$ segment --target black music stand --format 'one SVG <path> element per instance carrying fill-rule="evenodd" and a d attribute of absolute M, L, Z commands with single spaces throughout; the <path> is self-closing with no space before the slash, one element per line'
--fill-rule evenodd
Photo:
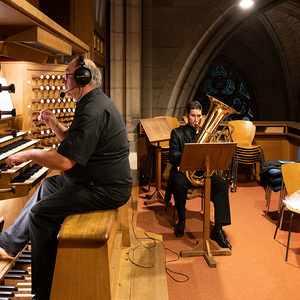
<path fill-rule="evenodd" d="M 151 144 L 152 143 L 157 142 L 156 149 L 156 190 L 150 197 L 150 199 L 144 201 L 144 204 L 147 205 L 152 204 L 158 202 L 165 204 L 164 197 L 161 190 L 161 149 L 160 142 L 164 141 L 168 141 L 170 139 L 170 135 L 172 130 L 166 118 L 154 118 L 150 119 L 141 119 L 140 121 Z"/>
<path fill-rule="evenodd" d="M 206 171 L 206 174 L 210 174 L 210 170 L 224 170 L 228 169 L 232 159 L 236 147 L 236 143 L 189 143 L 185 144 L 180 166 L 178 171 Z M 203 240 L 202 238 L 192 250 L 181 250 L 179 254 L 183 257 L 196 256 L 204 256 L 207 262 L 210 267 L 216 267 L 216 262 L 212 255 L 231 255 L 231 250 L 228 248 L 220 248 L 217 244 L 210 240 L 210 209 L 211 187 L 211 176 L 206 176 L 204 180 L 204 194 L 205 192 L 204 204 Z"/>

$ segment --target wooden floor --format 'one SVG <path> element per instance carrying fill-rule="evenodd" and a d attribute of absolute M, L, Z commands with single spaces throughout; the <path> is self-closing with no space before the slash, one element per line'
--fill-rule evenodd
<path fill-rule="evenodd" d="M 168 294 L 167 281 L 165 267 L 164 247 L 162 243 L 162 236 L 155 234 L 136 231 L 136 218 L 138 195 L 139 187 L 133 188 L 132 197 L 129 202 L 129 216 L 131 239 L 131 248 L 123 249 L 121 263 L 119 282 L 117 288 L 116 299 L 129 300 L 147 299 L 152 300 L 164 300 L 169 299 Z"/>
<path fill-rule="evenodd" d="M 136 218 L 138 195 L 139 187 L 133 188 L 132 197 L 129 201 L 128 206 L 129 219 L 131 242 L 131 248 L 124 248 L 122 251 L 122 255 L 119 270 L 119 279 L 116 287 L 116 295 L 115 300 L 121 299 L 124 300 L 137 300 L 141 299 L 158 300 L 165 300 L 169 299 L 168 294 L 167 281 L 165 267 L 164 247 L 162 243 L 162 236 L 156 234 L 150 233 L 148 238 L 144 232 L 136 231 Z M 2 256 L 0 260 L 0 279 L 2 279 L 9 268 L 10 269 L 14 264 L 14 260 Z"/>

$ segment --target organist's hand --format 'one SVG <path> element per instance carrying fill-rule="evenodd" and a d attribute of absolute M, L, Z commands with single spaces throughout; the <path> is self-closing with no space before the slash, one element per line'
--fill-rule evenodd
<path fill-rule="evenodd" d="M 30 160 L 27 151 L 22 151 L 8 157 L 6 161 L 6 165 L 10 167 L 17 166 L 29 160 Z"/>
<path fill-rule="evenodd" d="M 44 122 L 48 127 L 53 128 L 58 126 L 58 120 L 57 120 L 55 115 L 52 111 L 48 110 L 43 110 L 43 108 L 40 112 L 39 117 L 38 115 L 38 120 Z"/>

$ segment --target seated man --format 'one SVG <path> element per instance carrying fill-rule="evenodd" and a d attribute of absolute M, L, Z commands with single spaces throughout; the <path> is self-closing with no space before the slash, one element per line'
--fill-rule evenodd
<path fill-rule="evenodd" d="M 63 81 L 69 95 L 77 101 L 75 116 L 69 129 L 62 125 L 51 111 L 44 110 L 40 112 L 39 119 L 52 129 L 61 141 L 58 150 L 44 151 L 40 149 L 33 149 L 17 153 L 8 157 L 6 162 L 9 167 L 14 166 L 30 160 L 52 169 L 64 171 L 63 175 L 46 178 L 26 205 L 13 224 L 0 234 L 0 244 L 1 250 L 14 257 L 23 249 L 30 240 L 32 249 L 32 292 L 35 300 L 49 300 L 58 244 L 57 237 L 61 224 L 68 215 L 92 211 L 118 208 L 127 202 L 131 194 L 132 177 L 129 162 L 129 144 L 125 125 L 122 117 L 115 105 L 100 89 L 101 79 L 101 72 L 92 61 L 87 60 L 85 64 L 81 57 L 73 60 L 66 69 Z"/>
<path fill-rule="evenodd" d="M 184 235 L 185 223 L 185 208 L 188 190 L 191 185 L 184 172 L 178 171 L 185 143 L 193 143 L 199 130 L 199 127 L 202 115 L 202 105 L 197 101 L 193 101 L 189 103 L 188 102 L 186 115 L 188 122 L 186 125 L 173 129 L 171 133 L 169 158 L 172 165 L 166 194 L 170 192 L 174 195 L 175 205 L 178 215 L 179 222 L 175 226 L 174 233 L 176 237 L 180 237 Z M 228 183 L 220 177 L 215 174 L 213 174 L 211 178 L 211 199 L 214 204 L 215 214 L 215 224 L 210 236 L 210 238 L 218 243 L 220 247 L 232 249 L 230 244 L 226 238 L 222 226 L 231 224 L 228 190 Z M 170 200 L 166 198 L 165 201 Z"/>

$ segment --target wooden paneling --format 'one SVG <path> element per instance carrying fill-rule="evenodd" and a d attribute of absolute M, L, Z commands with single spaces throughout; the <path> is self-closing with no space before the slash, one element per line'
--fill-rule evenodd
<path fill-rule="evenodd" d="M 66 43 L 71 45 L 71 51 L 69 50 L 65 53 L 88 54 L 89 50 L 89 46 L 77 37 L 71 33 L 44 14 L 34 6 L 25 0 L 0 0 L 0 41 L 6 43 L 5 40 L 10 38 L 12 34 L 15 35 L 31 27 L 39 27 L 58 39 L 60 44 L 64 44 Z M 15 54 L 17 58 L 21 58 L 22 52 L 16 52 L 13 54 L 11 47 L 7 46 L 11 52 L 7 52 L 8 56 L 13 57 Z M 48 56 L 53 57 L 54 53 L 41 50 L 41 53 L 48 53 Z M 38 43 L 32 45 L 33 49 L 28 45 L 26 46 L 34 51 L 38 45 Z M 46 48 L 49 41 L 47 40 L 43 46 Z M 30 59 L 27 54 L 24 60 Z M 55 47 L 56 42 L 51 45 Z M 83 23 L 80 24 L 84 27 Z M 34 58 L 33 54 L 32 58 Z"/>
<path fill-rule="evenodd" d="M 61 79 L 52 79 L 51 76 L 63 75 L 66 67 L 65 65 L 48 64 L 44 65 L 32 63 L 17 62 L 2 62 L 2 73 L 7 80 L 8 84 L 14 83 L 16 88 L 16 93 L 11 95 L 14 108 L 16 108 L 17 120 L 14 124 L 16 129 L 22 130 L 31 131 L 31 138 L 42 139 L 42 146 L 50 146 L 50 147 L 59 143 L 58 139 L 54 137 L 54 134 L 49 133 L 49 134 L 42 136 L 38 132 L 47 130 L 48 128 L 36 120 L 41 109 L 46 109 L 55 110 L 56 117 L 67 126 L 69 126 L 74 114 L 75 106 L 75 102 L 67 96 L 64 98 L 60 98 L 60 93 L 64 86 Z M 37 102 L 43 98 L 44 103 Z M 44 79 L 39 78 L 40 75 L 44 75 Z M 51 77 L 48 79 L 46 78 L 46 74 Z M 40 88 L 41 86 L 45 88 L 42 91 Z M 49 86 L 49 90 L 45 89 Z"/>

